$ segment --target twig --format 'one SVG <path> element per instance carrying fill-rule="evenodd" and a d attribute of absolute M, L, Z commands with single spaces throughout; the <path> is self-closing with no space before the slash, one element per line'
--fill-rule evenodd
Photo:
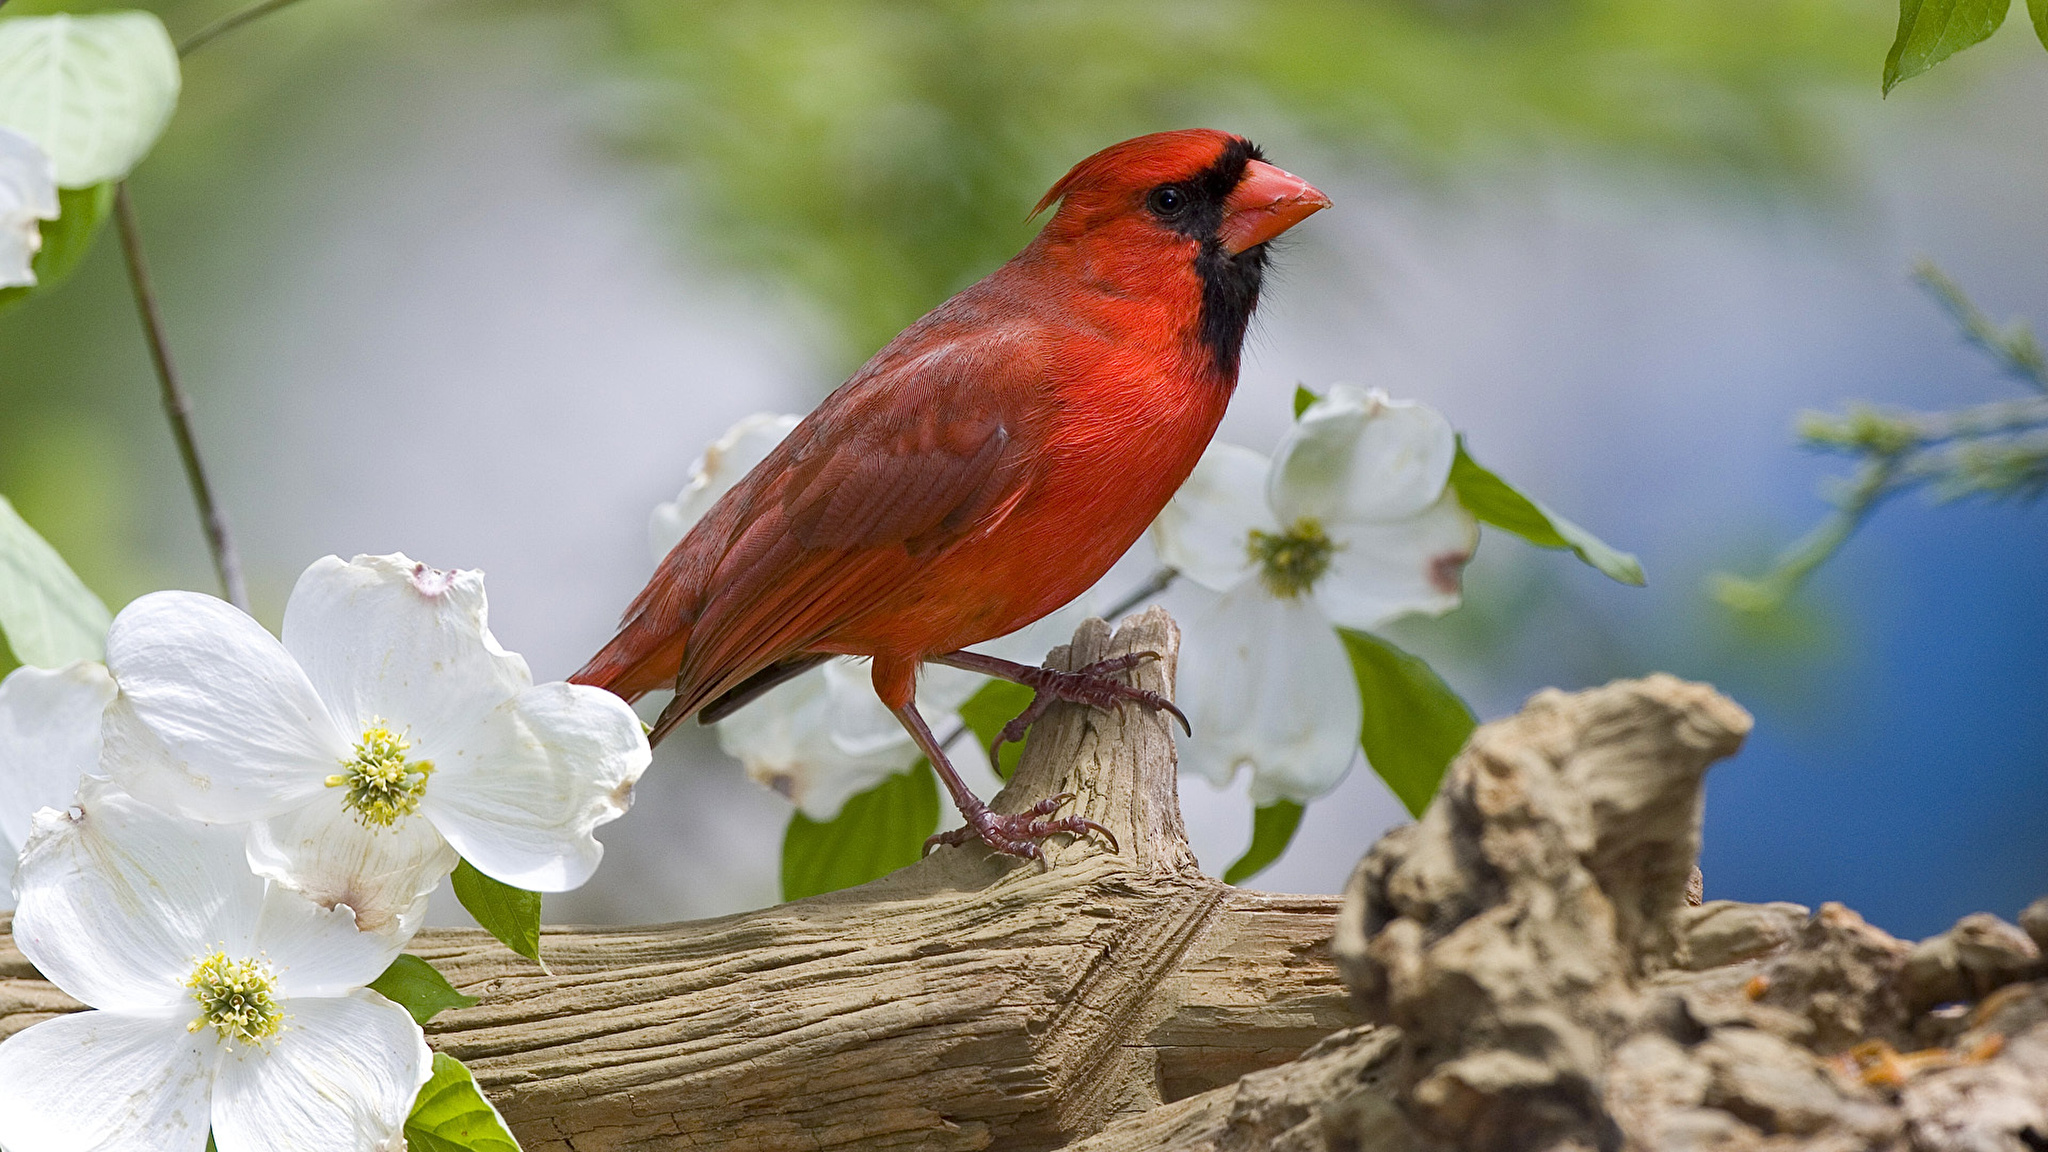
<path fill-rule="evenodd" d="M 1967 338 L 2000 361 L 2005 370 L 2044 391 L 2048 391 L 2048 357 L 2024 322 L 2016 322 L 2003 331 L 1971 301 L 1959 286 L 1930 261 L 1923 259 L 1915 267 L 1913 277 L 1940 302 L 1963 330 Z"/>
<path fill-rule="evenodd" d="M 1866 454 L 1872 450 L 1889 451 L 1895 446 L 1924 447 L 1955 439 L 1981 439 L 2028 431 L 2048 425 L 2048 396 L 2008 401 L 1998 401 L 1937 413 L 1884 410 L 1862 405 L 1853 406 L 1845 417 L 1811 411 L 1800 418 L 1798 429 L 1800 437 L 1814 447 Z"/>
<path fill-rule="evenodd" d="M 140 235 L 126 182 L 116 186 L 115 217 L 130 280 L 149 350 L 162 390 L 162 400 L 200 516 L 221 586 L 228 601 L 247 612 L 249 604 L 241 566 L 224 514 L 216 502 L 200 458 L 191 424 L 189 400 L 179 383 L 171 357 L 166 332 L 141 247 Z"/>
<path fill-rule="evenodd" d="M 1113 622 L 1171 586 L 1181 573 L 1173 567 L 1161 567 L 1150 576 L 1147 581 L 1104 613 L 1104 618 Z"/>
<path fill-rule="evenodd" d="M 1836 553 L 1880 501 L 1903 487 L 1896 482 L 1903 454 L 1878 457 L 1864 463 L 1837 503 L 1837 510 L 1775 557 L 1766 575 L 1752 579 L 1719 572 L 1710 577 L 1711 592 L 1725 605 L 1738 611 L 1761 612 L 1772 610 L 1784 602 L 1820 564 Z"/>
<path fill-rule="evenodd" d="M 1837 510 L 1778 555 L 1767 572 L 1754 579 L 1718 572 L 1709 578 L 1711 590 L 1722 603 L 1739 611 L 1762 612 L 1779 607 L 1817 567 L 1835 553 L 1883 500 L 1910 488 L 1927 484 L 1939 499 L 1950 500 L 1971 496 L 2038 498 L 2048 487 L 2048 397 L 2037 396 L 1929 413 L 1879 409 L 1867 404 L 1852 404 L 1843 415 L 1807 412 L 1798 419 L 1798 435 L 1810 447 L 1858 456 L 1862 463 L 1833 499 Z M 2002 370 L 2048 393 L 2048 357 L 2024 321 L 2001 328 L 1990 320 L 1953 281 L 1924 260 L 1914 270 L 1915 279 L 1946 309 L 1969 341 L 1995 358 Z"/>
<path fill-rule="evenodd" d="M 233 12 L 205 26 L 178 45 L 178 52 L 181 57 L 188 56 L 215 39 L 244 25 L 297 2 L 297 0 L 261 0 L 259 2 Z"/>

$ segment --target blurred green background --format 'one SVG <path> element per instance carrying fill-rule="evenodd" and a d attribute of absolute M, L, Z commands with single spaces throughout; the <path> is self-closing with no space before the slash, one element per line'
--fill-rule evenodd
<path fill-rule="evenodd" d="M 1730 621 L 1699 590 L 1709 568 L 1754 563 L 1820 512 L 1813 483 L 1827 468 L 1790 447 L 1792 412 L 1858 395 L 1930 407 L 1999 395 L 1999 386 L 1904 280 L 1912 256 L 1933 255 L 1996 315 L 2048 316 L 2041 50 L 2012 31 L 1879 102 L 1876 79 L 1896 13 L 1877 0 L 1286 0 L 1258 3 L 508 2 L 305 0 L 194 55 L 177 119 L 132 183 L 173 338 L 264 619 L 274 624 L 296 573 L 319 554 L 392 551 L 489 572 L 497 634 L 548 679 L 575 668 L 646 575 L 645 512 L 675 492 L 703 444 L 749 411 L 805 409 L 891 335 L 1029 240 L 1025 211 L 1068 165 L 1099 146 L 1146 131 L 1204 123 L 1247 133 L 1338 201 L 1284 251 L 1225 436 L 1269 450 L 1295 383 L 1350 379 L 1442 406 L 1492 467 L 1646 560 L 1653 588 L 1633 593 L 1503 539 L 1483 547 L 1461 614 L 1399 629 L 1489 716 L 1546 683 L 1574 687 L 1654 667 L 1716 679 L 1761 716 L 1753 748 L 1713 777 L 1706 863 L 1710 896 L 1848 900 L 1897 932 L 1928 932 L 1978 906 L 2008 914 L 2047 885 L 2048 631 L 2039 509 L 1895 510 L 1792 608 L 1764 621 Z M 0 488 L 114 607 L 153 587 L 212 587 L 110 236 L 68 284 L 0 317 Z M 666 746 L 591 888 L 550 902 L 551 919 L 646 920 L 723 911 L 771 901 L 784 802 L 754 788 L 695 731 Z M 1397 810 L 1362 771 L 1310 814 L 1299 843 L 1260 885 L 1329 892 Z M 1243 796 L 1189 784 L 1187 805 L 1204 861 L 1220 869 L 1249 834 Z M 150 6 L 181 36 L 230 7 L 195 1 Z M 102 6 L 13 0 L 6 15 Z"/>

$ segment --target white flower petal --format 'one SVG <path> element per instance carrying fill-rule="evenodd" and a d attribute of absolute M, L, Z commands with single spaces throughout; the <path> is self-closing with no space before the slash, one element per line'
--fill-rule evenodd
<path fill-rule="evenodd" d="M 795 802 L 812 820 L 827 821 L 837 816 L 845 800 L 916 762 L 917 754 L 906 733 L 873 694 L 864 662 L 834 661 L 783 684 L 716 725 L 722 750 L 741 761 L 751 779 Z M 881 714 L 895 733 L 871 716 L 857 725 L 849 719 L 868 707 Z"/>
<path fill-rule="evenodd" d="M 482 573 L 466 570 L 444 572 L 397 555 L 359 556 L 345 563 L 332 555 L 315 562 L 303 572 L 288 601 L 283 624 L 283 645 L 296 658 L 351 745 L 377 722 L 415 743 L 429 734 L 461 730 L 529 686 L 532 678 L 524 659 L 501 648 L 489 630 Z"/>
<path fill-rule="evenodd" d="M 741 762 L 751 779 L 795 801 L 809 770 L 804 766 L 835 751 L 830 740 L 832 706 L 828 666 L 812 669 L 777 686 L 714 726 L 722 751 Z"/>
<path fill-rule="evenodd" d="M 93 1007 L 133 1012 L 161 1012 L 189 1002 L 185 984 L 200 956 L 219 948 L 247 955 L 263 896 L 264 882 L 247 870 L 239 827 L 202 824 L 163 812 L 124 793 L 102 777 L 86 777 L 73 808 L 40 811 L 17 876 L 13 936 L 20 949 L 53 984 Z"/>
<path fill-rule="evenodd" d="M 630 804 L 632 787 L 652 759 L 638 716 L 618 697 L 596 687 L 555 682 L 530 688 L 458 735 L 421 742 L 436 764 L 420 809 L 469 863 L 493 878 L 533 891 L 563 891 L 579 886 L 593 873 L 603 853 L 593 829 L 622 815 Z"/>
<path fill-rule="evenodd" d="M 58 671 L 22 666 L 0 681 L 0 841 L 13 856 L 27 840 L 35 811 L 41 808 L 68 806 L 83 775 L 98 770 L 102 711 L 115 695 L 115 684 L 103 665 L 82 660 Z"/>
<path fill-rule="evenodd" d="M 908 732 L 874 692 L 869 661 L 840 658 L 828 661 L 821 670 L 830 703 L 824 718 L 830 743 L 847 759 L 858 760 L 869 757 L 893 757 L 898 769 L 913 762 L 919 756 Z M 985 679 L 974 674 L 938 666 L 926 666 L 918 686 L 917 703 L 928 724 L 943 724 L 945 714 L 979 687 Z"/>
<path fill-rule="evenodd" d="M 341 803 L 340 788 L 284 815 L 250 824 L 247 843 L 248 864 L 254 871 L 307 898 L 320 909 L 344 905 L 352 911 L 351 928 L 404 942 L 417 930 L 425 914 L 427 898 L 459 861 L 455 852 L 429 820 L 419 813 L 399 818 L 389 827 L 367 828 Z M 377 975 L 374 970 L 357 985 Z"/>
<path fill-rule="evenodd" d="M 234 1045 L 223 1055 L 212 1105 L 212 1125 L 219 1152 L 359 1152 L 397 1140 L 419 1089 L 431 1075 L 431 1057 L 419 1028 L 405 1011 L 373 992 L 360 991 L 345 997 L 287 999 L 283 1030 L 265 1046 Z"/>
<path fill-rule="evenodd" d="M 1243 766 L 1254 773 L 1251 791 L 1255 804 L 1283 798 L 1306 802 L 1334 787 L 1356 759 L 1362 714 L 1355 678 L 1334 628 L 1309 598 L 1275 599 L 1259 581 L 1247 581 L 1231 592 L 1211 599 L 1188 618 L 1181 648 L 1179 698 L 1194 731 L 1181 745 L 1181 764 L 1222 787 Z"/>
<path fill-rule="evenodd" d="M 270 963 L 277 978 L 277 995 L 283 998 L 343 996 L 370 983 L 389 967 L 406 945 L 407 937 L 359 930 L 355 912 L 347 906 L 322 907 L 283 885 L 269 885 L 254 931 L 254 951 Z"/>
<path fill-rule="evenodd" d="M 692 477 L 674 501 L 658 505 L 651 514 L 649 526 L 650 546 L 657 562 L 664 558 L 721 496 L 765 458 L 800 422 L 801 416 L 760 413 L 743 418 L 707 449 L 692 465 Z"/>
<path fill-rule="evenodd" d="M 1161 562 L 1177 569 L 1190 579 L 1214 591 L 1227 591 L 1253 570 L 1248 547 L 1251 530 L 1275 531 L 1278 525 L 1265 499 L 1270 463 L 1263 454 L 1231 443 L 1212 442 L 1188 479 L 1154 521 L 1149 532 Z"/>
<path fill-rule="evenodd" d="M 32 268 L 33 258 L 41 247 L 40 221 L 57 219 L 59 211 L 54 162 L 27 136 L 0 126 L 0 288 L 34 285 L 37 281 Z"/>
<path fill-rule="evenodd" d="M 122 693 L 107 713 L 105 761 L 107 771 L 132 793 L 195 818 L 216 821 L 241 821 L 274 814 L 319 791 L 349 748 L 304 673 L 280 643 L 244 613 L 213 597 L 176 591 L 152 593 L 133 602 L 115 618 L 107 640 L 108 665 Z M 139 724 L 155 739 L 145 739 L 133 726 Z"/>
<path fill-rule="evenodd" d="M 1456 452 L 1456 434 L 1447 420 L 1433 408 L 1413 402 L 1392 401 L 1377 389 L 1367 392 L 1341 383 L 1305 411 L 1281 443 L 1269 481 L 1268 500 L 1282 524 L 1290 526 L 1305 517 L 1318 521 L 1335 537 L 1337 523 L 1405 518 L 1431 506 L 1444 490 Z"/>
<path fill-rule="evenodd" d="M 1333 555 L 1331 568 L 1313 588 L 1314 597 L 1335 623 L 1367 631 L 1395 617 L 1416 612 L 1438 615 L 1456 608 L 1460 604 L 1462 571 L 1479 543 L 1478 521 L 1459 504 L 1453 492 L 1446 490 L 1434 505 L 1417 516 L 1398 521 L 1344 526 L 1339 548 Z"/>
<path fill-rule="evenodd" d="M 0 1145 L 22 1152 L 198 1152 L 205 1147 L 209 1124 L 209 1096 L 220 1049 L 212 1030 L 187 1031 L 188 1016 L 129 1016 L 93 1010 L 39 1022 L 0 1043 Z"/>

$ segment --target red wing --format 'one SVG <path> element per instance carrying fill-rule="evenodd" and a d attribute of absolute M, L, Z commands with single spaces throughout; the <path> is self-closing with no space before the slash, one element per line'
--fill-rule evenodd
<path fill-rule="evenodd" d="M 1018 360 L 962 353 L 955 345 L 853 380 L 833 395 L 710 511 L 667 558 L 628 613 L 621 633 L 585 672 L 603 668 L 591 681 L 634 695 L 675 680 L 679 691 L 672 712 L 679 719 L 762 669 L 820 642 L 908 578 L 928 555 L 994 526 L 1029 481 L 1020 439 L 1029 390 L 1017 388 Z"/>

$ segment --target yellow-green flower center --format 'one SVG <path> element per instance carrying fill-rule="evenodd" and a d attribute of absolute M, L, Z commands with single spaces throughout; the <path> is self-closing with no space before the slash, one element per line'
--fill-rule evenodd
<path fill-rule="evenodd" d="M 416 810 L 434 765 L 430 760 L 406 760 L 409 743 L 386 728 L 380 719 L 363 733 L 352 757 L 341 762 L 344 771 L 326 778 L 326 786 L 347 788 L 343 803 L 365 827 L 387 827 Z"/>
<path fill-rule="evenodd" d="M 199 962 L 187 983 L 200 1007 L 200 1016 L 189 1025 L 190 1032 L 211 1025 L 222 1040 L 254 1044 L 275 1034 L 282 1024 L 283 1014 L 275 999 L 275 982 L 266 965 L 254 960 L 231 961 L 224 951 L 217 951 Z"/>
<path fill-rule="evenodd" d="M 1282 533 L 1270 533 L 1256 529 L 1250 532 L 1248 544 L 1249 554 L 1267 588 L 1278 598 L 1291 598 L 1308 591 L 1328 570 L 1337 547 L 1317 521 L 1311 518 L 1302 518 Z"/>

